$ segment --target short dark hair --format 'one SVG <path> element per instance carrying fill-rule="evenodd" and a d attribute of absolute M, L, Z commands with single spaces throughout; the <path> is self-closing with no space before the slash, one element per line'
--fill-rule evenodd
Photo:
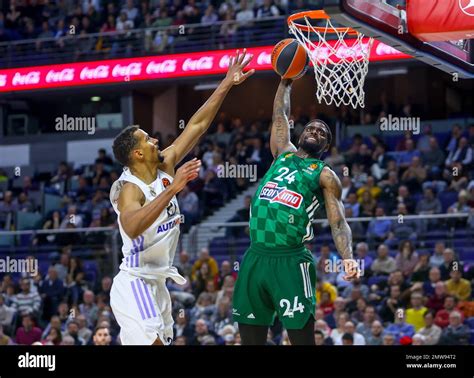
<path fill-rule="evenodd" d="M 342 340 L 348 340 L 352 342 L 352 343 L 354 342 L 354 338 L 352 334 L 348 333 L 344 333 L 342 337 Z"/>
<path fill-rule="evenodd" d="M 317 330 L 314 331 L 315 336 L 316 335 L 319 335 L 324 338 L 324 335 L 322 331 L 317 329 Z"/>
<path fill-rule="evenodd" d="M 127 166 L 130 164 L 130 154 L 132 150 L 137 144 L 137 140 L 133 134 L 140 128 L 136 125 L 131 125 L 122 130 L 118 136 L 114 140 L 112 149 L 115 157 L 122 165 Z"/>
<path fill-rule="evenodd" d="M 94 330 L 93 335 L 94 337 L 97 333 L 99 331 L 103 329 L 107 329 L 109 332 L 110 334 L 110 330 L 109 327 L 103 326 L 99 326 L 101 325 L 97 326 Z"/>

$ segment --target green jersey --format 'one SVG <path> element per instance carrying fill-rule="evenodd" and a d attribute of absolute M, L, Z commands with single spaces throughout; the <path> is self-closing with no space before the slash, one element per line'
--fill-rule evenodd
<path fill-rule="evenodd" d="M 251 202 L 249 227 L 251 243 L 269 248 L 301 246 L 305 241 L 313 238 L 313 229 L 311 225 L 315 212 L 324 205 L 324 198 L 319 183 L 320 174 L 326 165 L 323 161 L 313 158 L 301 158 L 291 152 L 286 152 L 277 157 L 273 164 L 263 178 Z"/>

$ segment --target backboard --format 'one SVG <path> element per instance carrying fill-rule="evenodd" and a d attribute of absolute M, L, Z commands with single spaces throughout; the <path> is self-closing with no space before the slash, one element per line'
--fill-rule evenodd
<path fill-rule="evenodd" d="M 425 42 L 408 32 L 407 23 L 406 0 L 323 0 L 323 9 L 339 24 L 351 27 L 368 36 L 373 37 L 394 48 L 415 58 L 451 74 L 455 77 L 474 79 L 474 39 L 447 41 Z M 461 6 L 463 0 L 450 0 L 458 6 L 458 2 Z M 472 21 L 472 28 L 474 31 L 474 15 Z"/>

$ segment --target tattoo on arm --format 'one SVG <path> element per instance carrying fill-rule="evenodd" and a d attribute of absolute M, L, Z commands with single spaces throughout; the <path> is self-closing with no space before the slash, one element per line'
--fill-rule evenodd
<path fill-rule="evenodd" d="M 288 117 L 290 114 L 290 105 L 291 101 L 290 97 L 291 93 L 291 81 L 282 81 L 279 86 L 274 101 L 271 134 L 270 143 L 273 155 L 275 157 L 285 149 L 291 149 L 292 145 L 290 141 L 290 127 Z"/>
<path fill-rule="evenodd" d="M 334 242 L 339 253 L 343 259 L 353 259 L 352 246 L 352 235 L 351 230 L 345 218 L 344 207 L 341 198 L 342 187 L 338 178 L 334 172 L 328 169 L 324 169 L 320 179 L 325 199 L 326 210 Z"/>

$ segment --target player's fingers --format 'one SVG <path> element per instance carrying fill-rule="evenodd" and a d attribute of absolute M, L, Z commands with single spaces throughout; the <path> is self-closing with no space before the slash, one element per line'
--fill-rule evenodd
<path fill-rule="evenodd" d="M 229 67 L 232 67 L 233 65 L 234 57 L 232 56 L 230 56 L 229 61 Z"/>
<path fill-rule="evenodd" d="M 249 55 L 247 59 L 243 60 L 243 62 L 241 64 L 242 69 L 246 67 L 250 62 L 253 58 L 253 55 Z"/>
<path fill-rule="evenodd" d="M 247 79 L 247 78 L 255 73 L 255 69 L 252 69 L 248 71 L 242 75 L 242 79 L 244 80 Z"/>
<path fill-rule="evenodd" d="M 240 55 L 240 50 L 238 50 L 237 49 L 236 54 L 234 58 L 234 63 L 237 64 L 238 64 Z"/>
<path fill-rule="evenodd" d="M 239 56 L 238 64 L 241 65 L 244 60 L 246 56 L 246 48 L 244 48 L 243 53 L 242 52 L 241 56 Z"/>

